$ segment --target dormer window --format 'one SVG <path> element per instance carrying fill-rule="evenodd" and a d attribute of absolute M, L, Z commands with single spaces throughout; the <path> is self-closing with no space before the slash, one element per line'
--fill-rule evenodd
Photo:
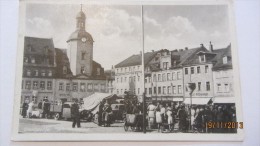
<path fill-rule="evenodd" d="M 205 62 L 206 61 L 205 56 L 206 55 L 201 55 L 199 56 L 200 62 Z"/>
<path fill-rule="evenodd" d="M 44 49 L 45 54 L 48 54 L 49 53 L 49 49 L 50 48 L 46 47 Z"/>
<path fill-rule="evenodd" d="M 27 76 L 31 76 L 31 71 L 29 70 L 27 70 L 27 74 L 26 72 Z"/>
<path fill-rule="evenodd" d="M 228 62 L 228 57 L 226 56 L 224 57 L 223 58 L 223 64 L 227 64 Z"/>
<path fill-rule="evenodd" d="M 81 69 L 81 73 L 84 74 L 85 72 L 85 66 L 82 66 Z"/>
<path fill-rule="evenodd" d="M 52 76 L 52 71 L 48 71 L 48 76 Z"/>
<path fill-rule="evenodd" d="M 63 66 L 63 74 L 67 74 L 67 66 Z"/>
<path fill-rule="evenodd" d="M 29 52 L 32 52 L 32 46 L 30 44 L 27 49 Z"/>

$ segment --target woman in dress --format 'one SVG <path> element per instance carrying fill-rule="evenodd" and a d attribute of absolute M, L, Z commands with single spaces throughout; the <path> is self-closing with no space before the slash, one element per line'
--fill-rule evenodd
<path fill-rule="evenodd" d="M 155 111 L 156 107 L 153 103 L 149 103 L 151 104 L 149 105 L 147 110 L 148 112 L 148 126 L 150 130 L 152 128 L 150 127 L 154 124 L 155 120 Z"/>
<path fill-rule="evenodd" d="M 168 118 L 167 123 L 168 121 L 169 131 L 171 131 L 173 127 L 172 128 L 173 122 L 172 109 L 169 107 L 168 106 L 166 114 Z"/>

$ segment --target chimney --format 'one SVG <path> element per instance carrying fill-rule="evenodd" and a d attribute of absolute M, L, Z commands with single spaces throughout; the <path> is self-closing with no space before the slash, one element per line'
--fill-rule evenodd
<path fill-rule="evenodd" d="M 203 43 L 200 44 L 201 48 L 204 47 Z"/>
<path fill-rule="evenodd" d="M 154 52 L 154 50 L 151 51 Z"/>
<path fill-rule="evenodd" d="M 185 50 L 188 50 L 188 47 L 185 47 Z"/>
<path fill-rule="evenodd" d="M 210 44 L 209 48 L 210 52 L 213 52 L 213 46 L 210 40 Z"/>

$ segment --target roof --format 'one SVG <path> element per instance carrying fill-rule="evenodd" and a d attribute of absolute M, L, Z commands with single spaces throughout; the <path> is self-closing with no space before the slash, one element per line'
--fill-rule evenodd
<path fill-rule="evenodd" d="M 56 54 L 56 65 L 57 63 L 56 70 L 56 77 L 63 78 L 71 77 L 72 75 L 72 73 L 70 69 L 70 65 L 69 60 L 67 56 L 66 49 L 63 49 L 55 48 Z M 66 66 L 67 68 L 67 74 L 64 74 L 63 71 L 63 67 Z"/>
<path fill-rule="evenodd" d="M 132 66 L 141 65 L 141 55 L 139 54 L 135 54 L 137 55 L 133 55 L 124 60 L 116 65 L 115 64 L 115 68 L 125 67 Z M 144 64 L 150 63 L 149 62 L 150 60 L 154 58 L 153 57 L 157 54 L 158 51 L 154 51 L 156 52 L 148 52 L 144 54 Z"/>
<path fill-rule="evenodd" d="M 44 38 L 28 37 L 26 36 L 24 39 L 24 53 L 27 54 L 25 53 L 36 54 L 40 54 L 38 55 L 46 54 L 46 47 L 48 50 L 48 55 L 54 55 L 54 46 L 53 39 L 51 38 Z"/>
<path fill-rule="evenodd" d="M 231 45 L 227 46 L 226 48 L 218 49 L 213 51 L 214 53 L 218 53 L 217 54 L 213 60 L 211 61 L 215 62 L 214 67 L 213 65 L 213 70 L 226 69 L 231 69 L 232 67 L 232 60 L 231 49 Z M 230 58 L 226 64 L 223 63 L 223 57 L 225 57 L 226 56 Z"/>
<path fill-rule="evenodd" d="M 67 41 L 68 42 L 72 40 L 76 40 L 80 39 L 84 37 L 88 40 L 86 41 L 90 41 L 93 42 L 93 39 L 90 33 L 89 33 L 84 30 L 79 29 L 77 30 L 72 33 Z"/>
<path fill-rule="evenodd" d="M 86 17 L 83 11 L 81 11 L 77 14 L 76 18 L 80 18 L 85 19 Z"/>
<path fill-rule="evenodd" d="M 175 60 L 177 61 L 177 64 L 175 65 L 180 66 L 181 66 L 189 64 L 195 60 L 194 56 L 196 56 L 195 54 L 201 51 L 209 51 L 204 47 L 196 47 L 198 48 L 194 48 L 186 50 L 175 52 L 177 51 L 172 51 L 172 57 L 173 59 L 176 58 Z"/>
<path fill-rule="evenodd" d="M 114 70 L 105 70 L 105 73 L 106 79 L 110 80 L 114 80 L 115 78 L 115 74 Z"/>

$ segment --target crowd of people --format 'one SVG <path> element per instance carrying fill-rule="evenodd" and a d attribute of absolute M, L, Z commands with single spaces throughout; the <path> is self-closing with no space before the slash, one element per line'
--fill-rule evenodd
<path fill-rule="evenodd" d="M 42 113 L 41 113 L 38 111 L 39 113 L 36 114 L 41 114 L 42 119 L 43 118 L 48 118 L 50 114 L 49 115 L 50 111 L 50 105 L 51 103 L 47 100 L 49 99 L 45 99 L 43 100 L 36 105 L 36 102 L 34 101 L 25 100 L 25 101 L 22 106 L 22 113 L 21 113 L 23 118 L 32 118 L 33 114 L 33 110 L 34 112 L 36 108 L 42 110 Z"/>
<path fill-rule="evenodd" d="M 148 129 L 158 128 L 158 130 L 163 126 L 166 131 L 190 132 L 211 133 L 235 133 L 237 128 L 227 128 L 215 127 L 215 128 L 207 126 L 207 123 L 212 122 L 216 122 L 214 123 L 220 122 L 224 123 L 229 122 L 236 122 L 236 114 L 235 105 L 214 105 L 210 104 L 202 105 L 192 105 L 190 110 L 190 106 L 183 103 L 179 104 L 173 103 L 168 103 L 152 102 L 145 106 L 147 111 L 145 117 L 146 115 Z M 140 103 L 138 104 L 129 104 L 132 106 L 128 107 L 127 114 L 139 114 L 143 112 L 142 107 Z"/>

